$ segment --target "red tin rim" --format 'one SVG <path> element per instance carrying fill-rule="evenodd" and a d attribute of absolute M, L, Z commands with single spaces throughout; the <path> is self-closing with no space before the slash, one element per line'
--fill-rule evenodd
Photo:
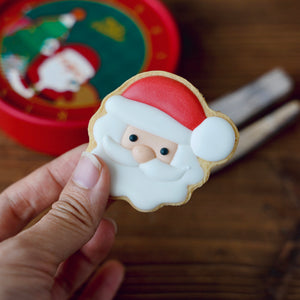
<path fill-rule="evenodd" d="M 172 56 L 170 56 L 170 60 L 169 60 L 165 70 L 170 72 L 174 72 L 176 70 L 178 63 L 181 49 L 180 44 L 180 36 L 177 25 L 172 15 L 167 9 L 165 5 L 158 0 L 144 0 L 144 2 L 153 7 L 157 14 L 161 16 L 161 18 L 165 23 L 165 24 L 172 47 Z"/>
<path fill-rule="evenodd" d="M 18 120 L 22 120 L 29 123 L 32 123 L 32 125 L 37 125 L 50 126 L 55 128 L 56 127 L 62 128 L 63 127 L 68 128 L 70 127 L 75 128 L 84 126 L 88 125 L 86 120 L 73 120 L 63 121 L 52 119 L 43 118 L 36 115 L 31 115 L 22 111 L 15 107 L 8 104 L 7 102 L 0 98 L 0 109 L 6 114 L 12 117 L 13 119 Z"/>
<path fill-rule="evenodd" d="M 42 118 L 37 116 L 33 116 L 25 113 L 11 106 L 1 99 L 0 100 L 0 127 L 16 141 L 31 149 L 44 153 L 52 155 L 59 155 L 83 143 L 87 142 L 88 138 L 87 129 L 88 121 L 69 121 L 65 122 Z"/>

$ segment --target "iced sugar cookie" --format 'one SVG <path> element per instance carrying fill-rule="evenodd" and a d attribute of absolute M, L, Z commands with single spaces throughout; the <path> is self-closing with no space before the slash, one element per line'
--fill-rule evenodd
<path fill-rule="evenodd" d="M 147 212 L 154 211 L 165 205 L 180 205 L 187 202 L 195 189 L 201 186 L 207 181 L 212 167 L 225 162 L 234 154 L 238 141 L 238 132 L 235 126 L 227 116 L 212 110 L 208 107 L 203 97 L 195 87 L 184 79 L 173 74 L 161 71 L 152 71 L 139 74 L 130 79 L 103 100 L 101 106 L 89 122 L 89 133 L 90 141 L 88 150 L 103 159 L 109 167 L 111 172 L 111 196 L 116 199 L 122 199 L 127 201 L 135 208 L 140 211 Z"/>

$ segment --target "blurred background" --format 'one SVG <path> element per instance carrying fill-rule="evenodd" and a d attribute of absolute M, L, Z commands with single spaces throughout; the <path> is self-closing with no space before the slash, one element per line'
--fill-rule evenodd
<path fill-rule="evenodd" d="M 248 299 L 300 299 L 300 254 L 299 250 L 300 232 L 300 120 L 293 122 L 254 151 L 235 163 L 212 175 L 209 181 L 194 193 L 188 204 L 180 207 L 164 207 L 154 213 L 147 214 L 135 211 L 131 206 L 121 200 L 113 204 L 107 214 L 117 221 L 119 229 L 111 257 L 121 260 L 125 265 L 127 271 L 125 280 L 116 298 L 121 300 L 148 299 Z M 247 84 L 276 67 L 284 69 L 293 79 L 295 83 L 293 90 L 283 101 L 300 98 L 300 2 L 295 0 L 226 0 L 162 0 L 173 16 L 179 28 L 181 43 L 181 54 L 176 72 L 197 87 L 205 97 L 208 103 Z M 24 148 L 0 132 L 0 186 L 1 190 L 53 158 Z"/>

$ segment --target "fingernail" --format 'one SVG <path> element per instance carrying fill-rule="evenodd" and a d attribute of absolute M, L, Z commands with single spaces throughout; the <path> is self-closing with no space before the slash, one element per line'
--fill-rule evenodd
<path fill-rule="evenodd" d="M 88 152 L 83 152 L 81 157 L 75 169 L 73 174 L 72 179 L 76 184 L 82 188 L 86 189 L 90 189 L 94 187 L 96 184 L 100 176 L 101 166 L 101 165 L 97 158 L 92 154 Z"/>
<path fill-rule="evenodd" d="M 115 234 L 117 234 L 118 230 L 118 228 L 117 224 L 115 220 L 109 217 L 105 217 L 104 219 L 105 219 L 111 223 L 112 223 L 112 224 L 114 227 Z"/>

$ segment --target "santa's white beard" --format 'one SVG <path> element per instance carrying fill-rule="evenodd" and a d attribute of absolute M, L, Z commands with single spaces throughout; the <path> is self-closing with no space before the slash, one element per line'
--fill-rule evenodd
<path fill-rule="evenodd" d="M 95 72 L 89 62 L 85 58 L 75 51 L 70 49 L 67 49 L 46 59 L 39 67 L 38 72 L 39 80 L 34 87 L 39 91 L 46 89 L 51 89 L 58 92 L 63 92 L 68 91 L 75 92 L 79 91 L 81 83 L 82 84 L 95 75 Z M 75 77 L 75 73 L 77 74 Z"/>
<path fill-rule="evenodd" d="M 176 153 L 170 165 L 164 163 L 156 159 L 150 161 L 142 164 L 138 164 L 131 155 L 131 151 L 124 148 L 119 144 L 127 125 L 113 116 L 107 114 L 103 117 L 97 120 L 94 126 L 94 137 L 98 146 L 92 151 L 104 160 L 110 168 L 111 176 L 111 195 L 115 197 L 127 197 L 136 208 L 143 211 L 149 211 L 154 209 L 163 204 L 178 204 L 186 201 L 188 190 L 188 186 L 200 182 L 204 176 L 203 171 L 198 162 L 189 145 L 179 145 Z"/>
<path fill-rule="evenodd" d="M 75 92 L 79 90 L 80 86 L 78 83 L 75 83 L 73 76 L 60 59 L 58 56 L 54 56 L 45 60 L 40 66 L 38 70 L 39 80 L 35 85 L 35 88 L 40 91 L 46 89 L 51 89 L 60 92 L 70 91 Z"/>

